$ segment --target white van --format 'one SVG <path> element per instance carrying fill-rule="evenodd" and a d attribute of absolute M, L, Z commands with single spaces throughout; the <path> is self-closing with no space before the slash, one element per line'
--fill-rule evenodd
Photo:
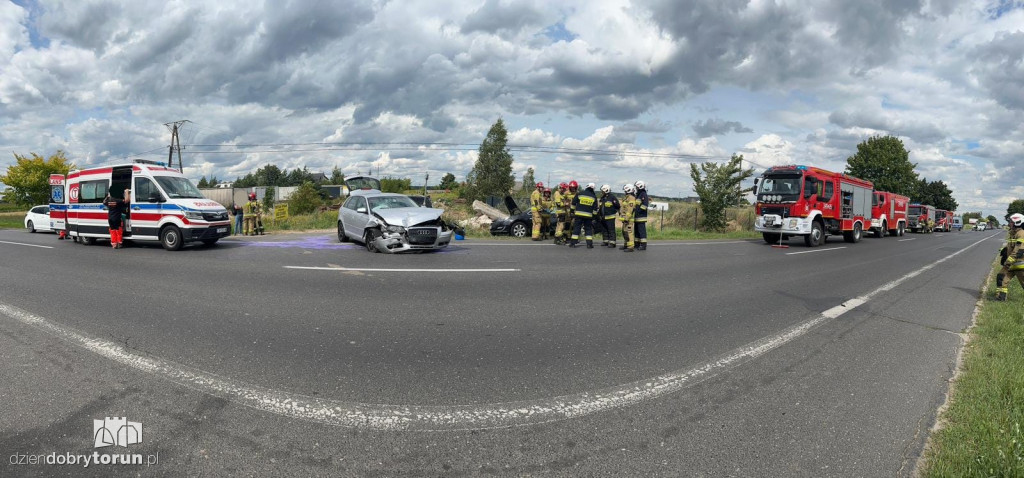
<path fill-rule="evenodd" d="M 208 245 L 215 244 L 219 239 L 230 235 L 230 223 L 227 210 L 220 204 L 205 198 L 194 184 L 177 170 L 166 167 L 161 163 L 143 160 L 135 160 L 127 164 L 71 171 L 63 182 L 58 175 L 51 175 L 51 216 L 56 215 L 65 222 L 64 226 L 71 237 L 85 244 L 92 244 L 98 239 L 109 239 L 108 213 L 103 201 L 109 191 L 112 197 L 122 198 L 125 189 L 131 189 L 129 221 L 124 232 L 124 239 L 135 241 L 159 241 L 165 249 L 174 251 L 191 242 L 201 242 Z"/>

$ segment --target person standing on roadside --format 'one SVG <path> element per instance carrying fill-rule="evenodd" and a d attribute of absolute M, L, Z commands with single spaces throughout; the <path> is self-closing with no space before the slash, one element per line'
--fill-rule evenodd
<path fill-rule="evenodd" d="M 554 235 L 554 244 L 559 245 L 564 243 L 563 235 L 566 228 L 566 220 L 568 208 L 565 202 L 568 185 L 563 181 L 554 192 L 552 200 L 553 202 L 556 225 Z"/>
<path fill-rule="evenodd" d="M 593 248 L 593 214 L 597 204 L 597 200 L 594 188 L 594 183 L 589 183 L 584 190 L 574 197 L 573 202 L 573 208 L 574 214 L 572 234 L 569 247 L 577 247 L 580 238 L 581 228 L 585 234 L 585 238 L 588 250 Z"/>
<path fill-rule="evenodd" d="M 637 204 L 637 200 L 634 195 L 636 191 L 634 185 L 626 184 L 623 188 L 625 196 L 621 203 L 619 214 L 620 219 L 622 223 L 622 233 L 624 240 L 624 244 L 620 249 L 626 252 L 634 252 L 635 240 L 633 231 L 634 221 L 634 215 Z"/>
<path fill-rule="evenodd" d="M 256 193 L 252 191 L 249 195 L 249 200 L 244 207 L 244 235 L 256 235 L 258 226 L 257 223 L 257 216 L 259 213 L 262 206 L 257 199 Z"/>
<path fill-rule="evenodd" d="M 647 247 L 647 231 L 648 211 L 650 202 L 645 183 L 641 180 L 637 180 L 634 184 L 636 192 L 637 205 L 635 215 L 635 234 L 637 243 L 636 249 L 640 251 L 645 251 Z"/>
<path fill-rule="evenodd" d="M 544 186 L 542 182 L 537 182 L 535 190 L 531 193 L 530 200 L 532 227 L 531 240 L 536 241 L 541 240 L 542 220 L 542 215 L 541 215 Z"/>
<path fill-rule="evenodd" d="M 123 234 L 122 230 L 123 222 L 123 216 L 127 210 L 128 201 L 125 199 L 119 199 L 111 196 L 111 189 L 108 193 L 104 200 L 104 204 L 108 211 L 108 222 L 111 244 L 111 248 L 118 249 L 122 247 Z"/>
<path fill-rule="evenodd" d="M 1016 277 L 1024 289 L 1024 215 L 1016 213 L 1007 218 L 1009 225 L 1009 237 L 1005 251 L 1005 256 L 1002 260 L 1002 268 L 996 277 L 996 301 L 1006 301 L 1008 294 L 1008 283 Z"/>
<path fill-rule="evenodd" d="M 242 206 L 237 203 L 232 204 L 233 213 L 235 217 L 234 228 L 234 235 L 242 234 L 243 229 L 243 221 L 244 215 Z"/>
<path fill-rule="evenodd" d="M 547 240 L 551 232 L 551 224 L 553 203 L 552 200 L 552 192 L 550 188 L 544 188 L 543 195 L 541 201 L 541 222 L 542 226 L 541 233 L 542 235 L 541 240 Z"/>
<path fill-rule="evenodd" d="M 568 191 L 563 194 L 563 200 L 565 204 L 566 214 L 566 220 L 562 238 L 564 243 L 568 245 L 575 216 L 575 201 L 578 194 L 578 184 L 575 180 L 571 180 L 568 184 Z"/>
<path fill-rule="evenodd" d="M 610 192 L 610 185 L 604 184 L 600 189 L 602 194 L 599 200 L 599 213 L 598 220 L 603 222 L 603 246 L 612 248 L 616 248 L 615 221 L 621 207 L 618 198 Z"/>

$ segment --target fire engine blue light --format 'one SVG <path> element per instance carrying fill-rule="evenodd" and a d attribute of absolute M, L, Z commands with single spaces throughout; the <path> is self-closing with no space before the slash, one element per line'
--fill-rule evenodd
<path fill-rule="evenodd" d="M 802 165 L 798 165 L 797 164 L 796 169 L 802 170 L 806 170 L 807 168 L 806 166 Z"/>

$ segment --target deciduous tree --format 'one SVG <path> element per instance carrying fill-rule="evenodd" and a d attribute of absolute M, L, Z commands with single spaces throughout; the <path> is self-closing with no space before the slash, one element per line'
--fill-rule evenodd
<path fill-rule="evenodd" d="M 450 190 L 455 188 L 458 186 L 455 175 L 449 172 L 443 176 L 439 185 L 439 189 Z"/>
<path fill-rule="evenodd" d="M 50 174 L 67 174 L 71 169 L 75 168 L 74 164 L 68 162 L 63 151 L 58 151 L 49 157 L 45 158 L 35 153 L 30 152 L 31 156 L 24 156 L 14 153 L 16 163 L 8 167 L 6 175 L 0 176 L 0 182 L 8 186 L 1 196 L 5 202 L 26 206 L 48 203 L 50 196 L 49 178 Z"/>
<path fill-rule="evenodd" d="M 728 206 L 736 204 L 739 196 L 744 192 L 740 188 L 741 182 L 754 174 L 754 169 L 743 170 L 742 166 L 743 156 L 734 154 L 727 164 L 722 165 L 712 162 L 703 162 L 698 169 L 697 164 L 691 163 L 690 176 L 694 183 L 693 187 L 699 198 L 701 210 L 704 216 L 703 226 L 706 230 L 715 231 L 721 231 L 725 229 L 726 225 L 725 211 Z"/>
<path fill-rule="evenodd" d="M 873 182 L 876 190 L 891 192 L 911 197 L 917 189 L 918 183 L 918 175 L 915 170 L 916 164 L 909 162 L 909 154 L 901 140 L 893 136 L 874 136 L 857 145 L 857 153 L 847 159 L 846 174 Z"/>

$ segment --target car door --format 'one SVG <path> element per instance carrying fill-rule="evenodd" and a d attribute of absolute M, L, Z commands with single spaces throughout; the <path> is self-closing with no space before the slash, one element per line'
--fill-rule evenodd
<path fill-rule="evenodd" d="M 161 204 L 165 199 L 153 180 L 147 177 L 135 176 L 130 208 L 131 233 L 126 233 L 126 237 L 156 240 L 159 232 L 159 222 L 162 215 Z"/>
<path fill-rule="evenodd" d="M 362 239 L 364 230 L 369 218 L 366 200 L 364 197 L 351 197 L 345 208 L 343 222 L 347 235 L 358 240 Z"/>

